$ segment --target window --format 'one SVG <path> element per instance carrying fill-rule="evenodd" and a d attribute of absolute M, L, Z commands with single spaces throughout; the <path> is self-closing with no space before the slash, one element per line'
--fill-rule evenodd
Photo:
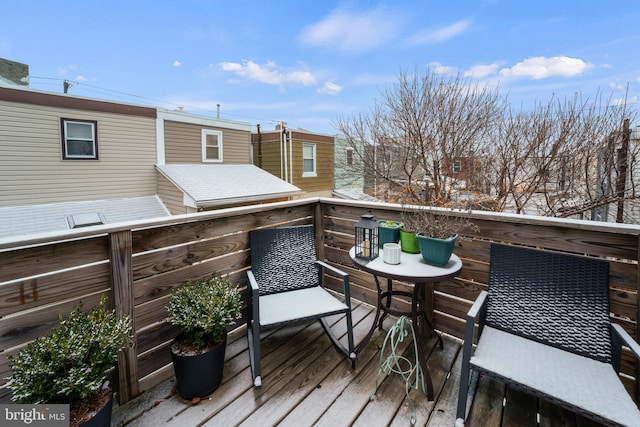
<path fill-rule="evenodd" d="M 223 150 L 222 146 L 223 142 L 222 132 L 213 130 L 203 129 L 202 132 L 202 162 L 223 162 Z"/>
<path fill-rule="evenodd" d="M 75 120 L 61 118 L 62 140 L 62 158 L 66 160 L 81 159 L 98 159 L 97 128 L 97 121 Z"/>
<path fill-rule="evenodd" d="M 302 148 L 303 154 L 303 177 L 307 177 L 316 176 L 316 144 L 303 144 Z"/>
<path fill-rule="evenodd" d="M 346 165 L 348 166 L 352 166 L 353 164 L 353 148 L 347 148 L 346 151 Z"/>
<path fill-rule="evenodd" d="M 461 171 L 461 161 L 459 160 L 455 160 L 453 163 L 453 173 L 460 173 Z"/>

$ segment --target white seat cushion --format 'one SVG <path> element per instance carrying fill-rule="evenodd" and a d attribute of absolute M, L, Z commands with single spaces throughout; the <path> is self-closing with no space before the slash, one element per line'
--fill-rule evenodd
<path fill-rule="evenodd" d="M 260 324 L 264 326 L 274 325 L 298 319 L 314 317 L 329 313 L 336 313 L 348 310 L 347 305 L 337 299 L 320 286 L 315 287 L 260 296 L 259 300 L 260 308 Z"/>
<path fill-rule="evenodd" d="M 475 352 L 470 361 L 471 365 L 479 369 L 494 373 L 515 382 L 561 400 L 576 407 L 581 408 L 626 426 L 640 426 L 640 412 L 624 387 L 616 372 L 610 364 L 601 362 L 549 346 L 489 327 L 485 327 Z"/>

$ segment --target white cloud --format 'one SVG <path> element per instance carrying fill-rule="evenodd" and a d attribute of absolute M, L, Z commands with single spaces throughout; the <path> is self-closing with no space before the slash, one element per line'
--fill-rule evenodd
<path fill-rule="evenodd" d="M 175 62 L 174 60 L 173 66 L 176 67 L 180 67 L 182 65 L 180 61 L 176 60 Z"/>
<path fill-rule="evenodd" d="M 481 78 L 497 74 L 499 68 L 499 64 L 496 63 L 492 64 L 483 64 L 472 66 L 468 71 L 464 72 L 464 77 Z"/>
<path fill-rule="evenodd" d="M 410 45 L 430 44 L 443 42 L 455 37 L 464 32 L 470 27 L 471 22 L 468 20 L 460 20 L 448 26 L 436 29 L 426 29 L 416 33 L 407 40 Z"/>
<path fill-rule="evenodd" d="M 85 76 L 79 75 L 74 79 L 77 81 L 86 81 L 88 80 Z"/>
<path fill-rule="evenodd" d="M 633 96 L 629 98 L 627 98 L 623 97 L 612 100 L 614 104 L 619 106 L 633 104 L 637 104 L 638 102 L 638 96 Z"/>
<path fill-rule="evenodd" d="M 263 65 L 258 64 L 252 61 L 244 61 L 241 63 L 227 62 L 221 63 L 221 68 L 225 71 L 231 72 L 242 78 L 256 81 L 272 85 L 285 86 L 283 85 L 292 84 L 308 86 L 315 84 L 316 78 L 311 72 L 305 71 L 300 71 L 282 72 L 279 68 L 272 60 Z"/>
<path fill-rule="evenodd" d="M 320 94 L 335 95 L 336 95 L 340 93 L 343 89 L 343 86 L 341 86 L 332 82 L 328 81 L 316 91 Z"/>
<path fill-rule="evenodd" d="M 384 8 L 376 8 L 360 14 L 344 10 L 335 10 L 324 19 L 303 29 L 299 38 L 303 44 L 333 48 L 346 53 L 360 53 L 372 50 L 388 41 L 394 37 L 399 26 L 399 19 Z"/>
<path fill-rule="evenodd" d="M 580 59 L 563 56 L 556 56 L 551 58 L 539 57 L 529 58 L 521 62 L 510 68 L 504 68 L 500 70 L 500 74 L 505 77 L 529 77 L 536 80 L 556 76 L 569 77 L 579 75 L 592 68 L 592 64 L 587 63 Z"/>
<path fill-rule="evenodd" d="M 444 65 L 439 62 L 435 61 L 437 62 L 432 62 L 428 64 L 432 69 L 434 73 L 439 74 L 456 74 L 457 71 L 456 71 L 455 67 L 447 66 Z"/>
<path fill-rule="evenodd" d="M 77 70 L 77 66 L 70 64 L 60 67 L 58 67 L 58 74 L 62 76 L 66 76 L 67 75 L 71 72 Z"/>

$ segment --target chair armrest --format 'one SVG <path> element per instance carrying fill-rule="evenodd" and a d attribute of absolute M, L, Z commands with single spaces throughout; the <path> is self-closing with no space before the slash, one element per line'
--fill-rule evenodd
<path fill-rule="evenodd" d="M 247 297 L 248 311 L 247 315 L 249 320 L 255 320 L 259 322 L 259 287 L 256 280 L 254 275 L 251 270 L 247 270 L 247 275 L 249 282 L 249 286 L 247 286 Z"/>
<path fill-rule="evenodd" d="M 344 278 L 344 277 L 348 277 L 348 273 L 346 273 L 333 266 L 330 265 L 322 261 L 317 260 L 316 263 L 323 267 L 324 268 L 328 269 Z"/>
<path fill-rule="evenodd" d="M 488 291 L 481 291 L 474 303 L 469 310 L 467 314 L 467 321 L 474 321 L 481 309 L 483 309 L 486 303 L 486 300 L 488 296 Z"/>
<path fill-rule="evenodd" d="M 475 320 L 480 312 L 485 308 L 487 300 L 488 295 L 488 291 L 481 291 L 473 304 L 467 313 L 466 318 L 465 334 L 464 341 L 464 345 L 469 353 L 470 354 L 471 347 L 473 343 L 474 332 L 475 326 Z"/>
<path fill-rule="evenodd" d="M 622 353 L 622 345 L 626 345 L 640 362 L 640 345 L 623 329 L 621 325 L 614 323 L 611 324 L 612 338 L 613 368 L 619 373 Z"/>
<path fill-rule="evenodd" d="M 334 273 L 342 277 L 343 283 L 343 290 L 345 298 L 345 304 L 351 309 L 350 292 L 350 286 L 349 275 L 341 270 L 326 263 L 320 260 L 316 260 L 316 264 L 325 269 L 329 270 Z"/>
<path fill-rule="evenodd" d="M 248 269 L 247 274 L 249 281 L 250 286 L 253 292 L 254 291 L 258 291 L 259 289 L 259 287 L 256 280 L 254 275 L 250 269 L 249 271 Z"/>

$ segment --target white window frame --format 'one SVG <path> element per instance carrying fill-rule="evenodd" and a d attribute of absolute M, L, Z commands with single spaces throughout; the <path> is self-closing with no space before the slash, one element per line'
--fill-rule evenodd
<path fill-rule="evenodd" d="M 202 129 L 202 162 L 209 163 L 218 163 L 223 162 L 223 133 L 222 131 L 207 129 Z M 216 135 L 218 142 L 218 158 L 207 158 L 207 135 Z"/>
<path fill-rule="evenodd" d="M 97 121 L 91 120 L 85 120 L 61 118 L 61 132 L 62 154 L 62 160 L 99 160 L 98 148 L 97 127 Z M 77 154 L 69 153 L 68 146 L 68 142 L 73 140 L 74 141 L 81 141 L 90 142 L 93 150 L 93 154 Z M 69 138 L 68 124 L 83 125 L 90 127 L 92 138 L 78 138 L 80 137 Z"/>
<path fill-rule="evenodd" d="M 457 174 L 461 172 L 462 168 L 461 161 L 459 160 L 454 160 L 453 165 L 452 172 L 455 174 Z"/>
<path fill-rule="evenodd" d="M 316 158 L 316 144 L 302 143 L 302 154 L 303 172 L 302 177 L 317 177 Z M 313 171 L 305 171 L 305 160 L 313 160 Z M 312 158 L 305 157 L 305 148 L 311 148 L 312 154 Z"/>
<path fill-rule="evenodd" d="M 350 147 L 348 148 L 346 148 L 346 154 L 345 152 L 346 157 L 346 161 L 345 162 L 347 166 L 353 166 L 354 162 L 354 149 Z"/>

